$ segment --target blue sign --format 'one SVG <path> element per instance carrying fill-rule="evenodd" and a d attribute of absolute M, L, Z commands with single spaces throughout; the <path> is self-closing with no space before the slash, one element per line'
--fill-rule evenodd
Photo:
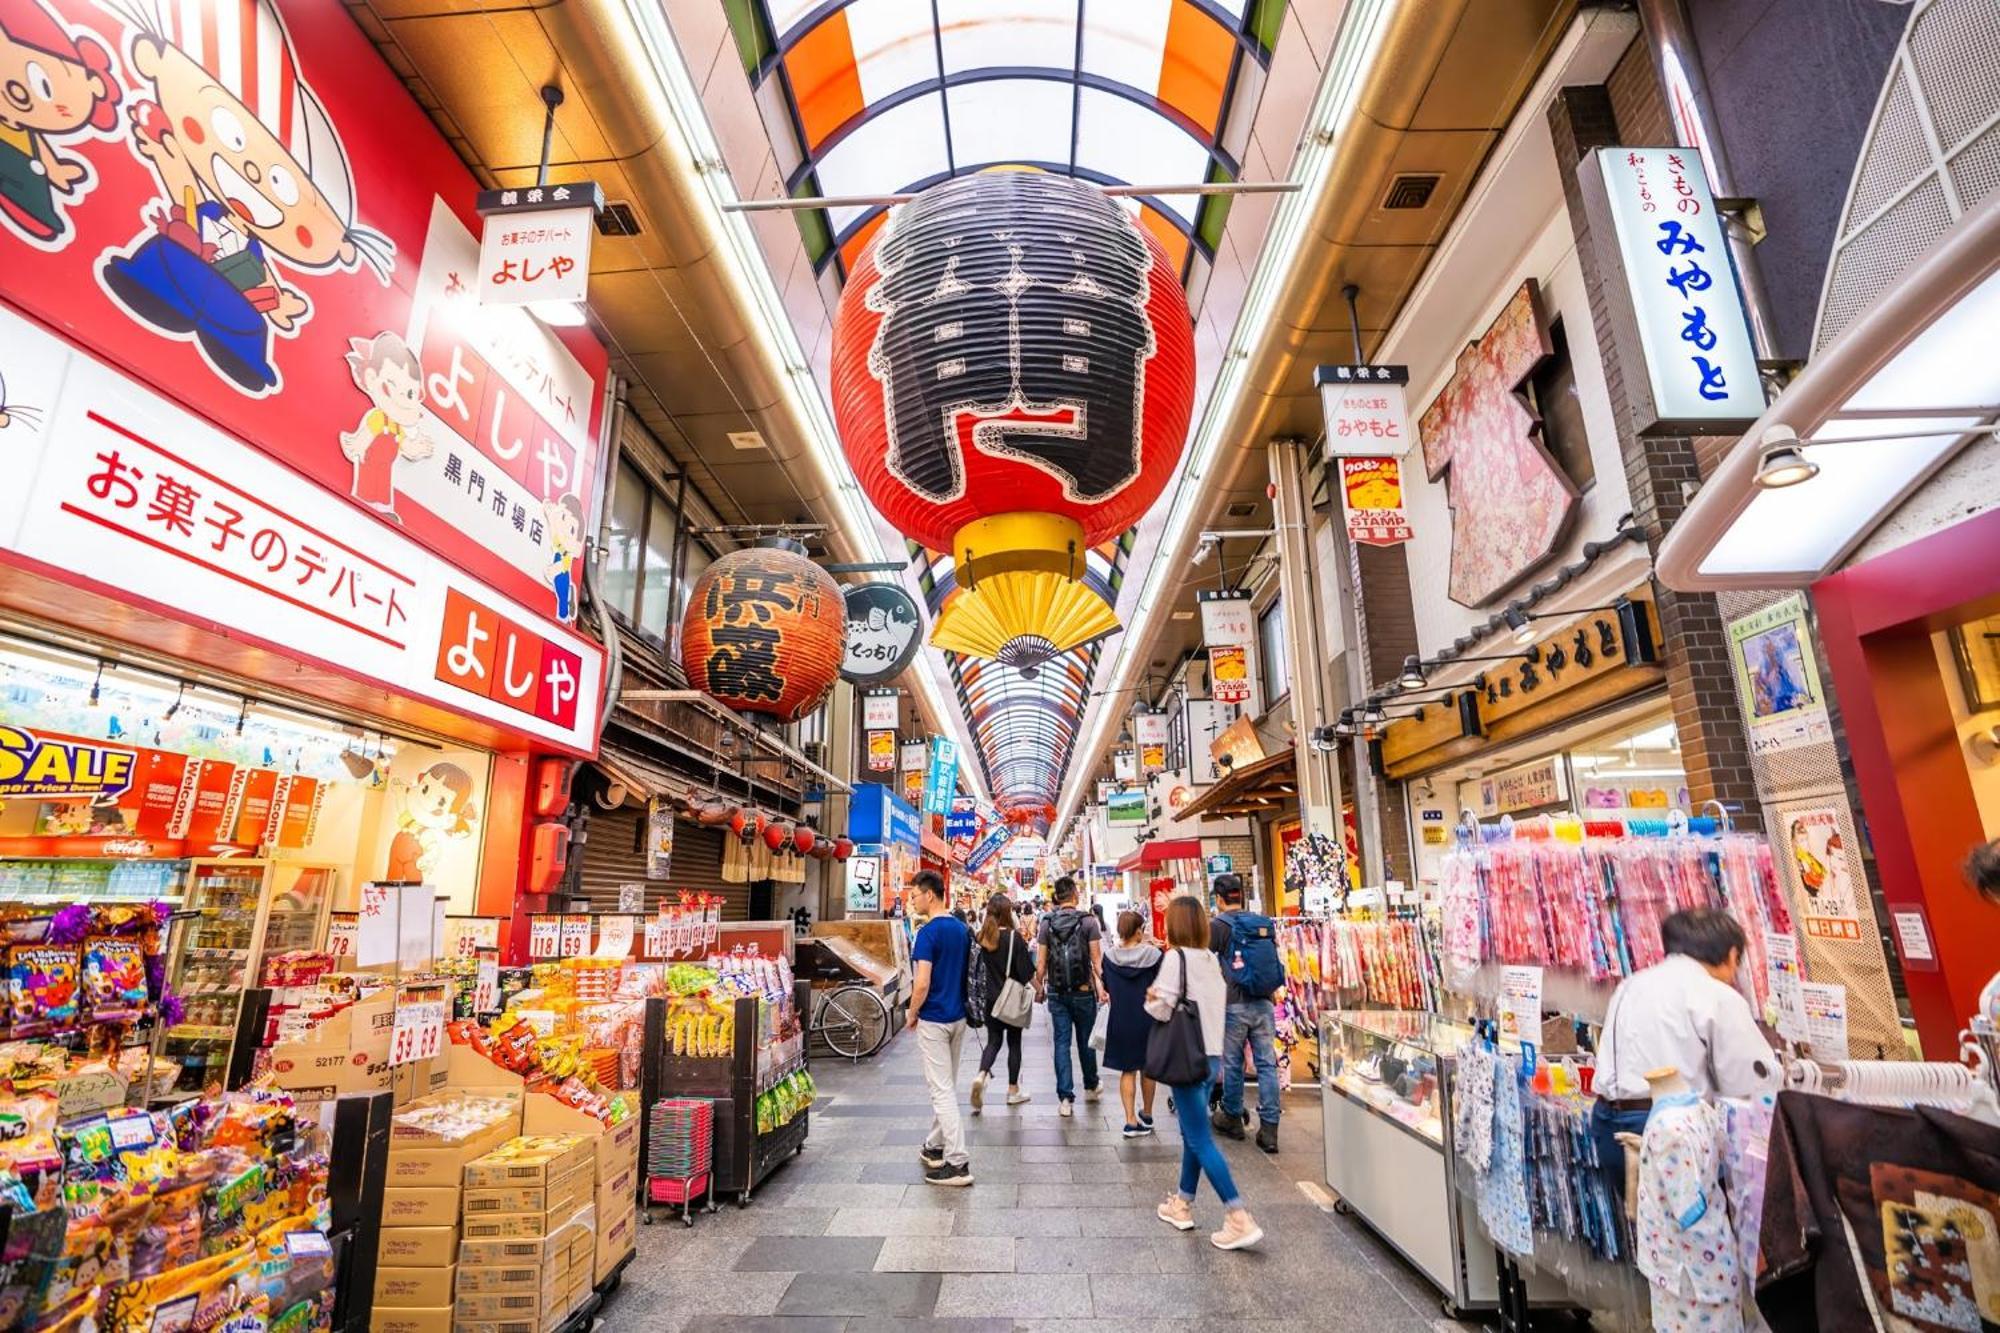
<path fill-rule="evenodd" d="M 965 866 L 969 873 L 976 873 L 1005 847 L 1011 836 L 1010 830 L 1003 824 L 995 823 L 969 855 Z"/>
<path fill-rule="evenodd" d="M 945 817 L 944 830 L 946 839 L 970 841 L 978 836 L 978 815 L 972 811 L 959 812 L 954 811 Z"/>
<path fill-rule="evenodd" d="M 942 815 L 950 813 L 957 780 L 957 748 L 955 742 L 947 738 L 934 737 L 931 742 L 930 760 L 924 795 L 924 813 Z"/>
<path fill-rule="evenodd" d="M 855 786 L 850 802 L 848 836 L 858 844 L 866 846 L 900 845 L 913 849 L 919 848 L 921 841 L 919 817 L 916 810 L 883 784 L 863 783 Z"/>

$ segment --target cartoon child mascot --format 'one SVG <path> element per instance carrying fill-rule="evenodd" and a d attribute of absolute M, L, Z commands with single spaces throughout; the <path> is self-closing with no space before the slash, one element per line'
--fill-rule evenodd
<path fill-rule="evenodd" d="M 279 387 L 280 375 L 270 362 L 272 331 L 292 337 L 312 311 L 306 296 L 282 281 L 282 272 L 353 271 L 365 262 L 387 286 L 395 250 L 389 239 L 355 222 L 355 187 L 339 136 L 317 96 L 299 76 L 290 40 L 270 0 L 165 0 L 164 22 L 148 0 L 104 0 L 134 29 L 126 62 L 137 79 L 151 83 L 153 97 L 130 107 L 131 147 L 159 180 L 162 196 L 146 216 L 152 227 L 124 253 L 107 252 L 99 262 L 99 282 L 131 315 L 168 336 L 196 342 L 211 367 L 246 394 L 263 395 Z"/>
<path fill-rule="evenodd" d="M 420 360 L 398 333 L 384 332 L 372 338 L 351 338 L 346 361 L 355 384 L 372 404 L 354 430 L 340 434 L 342 452 L 355 468 L 351 497 L 378 511 L 385 518 L 400 523 L 395 507 L 394 465 L 400 459 L 420 460 L 431 455 L 434 445 L 418 430 L 424 411 L 424 388 Z"/>
<path fill-rule="evenodd" d="M 39 0 L 0 0 L 0 222 L 37 247 L 54 251 L 68 242 L 69 228 L 61 200 L 80 201 L 95 181 L 86 161 L 61 157 L 55 150 L 55 141 L 70 136 L 112 137 L 118 123 L 116 108 L 121 94 L 106 47 L 88 35 L 75 35 Z"/>
<path fill-rule="evenodd" d="M 478 810 L 472 799 L 474 782 L 466 770 L 455 764 L 440 761 L 426 769 L 409 785 L 389 852 L 386 880 L 411 882 L 429 879 L 435 872 L 446 839 L 468 838 L 477 826 Z"/>
<path fill-rule="evenodd" d="M 583 514 L 580 499 L 571 493 L 545 500 L 543 514 L 549 542 L 549 562 L 543 574 L 556 599 L 556 619 L 563 624 L 572 623 L 576 618 L 578 582 L 577 561 L 582 551 Z"/>

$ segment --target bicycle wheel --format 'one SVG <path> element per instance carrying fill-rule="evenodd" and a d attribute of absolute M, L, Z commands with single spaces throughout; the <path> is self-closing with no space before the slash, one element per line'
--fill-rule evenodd
<path fill-rule="evenodd" d="M 835 1053 L 854 1061 L 874 1054 L 888 1038 L 889 1014 L 886 1004 L 873 990 L 862 986 L 851 986 L 838 989 L 828 995 L 821 1011 L 820 1034 Z"/>

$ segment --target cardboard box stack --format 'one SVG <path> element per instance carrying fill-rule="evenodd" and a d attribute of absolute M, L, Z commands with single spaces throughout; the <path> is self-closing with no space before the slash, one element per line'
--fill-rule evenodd
<path fill-rule="evenodd" d="M 455 1305 L 466 1166 L 520 1134 L 521 1094 L 510 1090 L 483 1089 L 470 1092 L 450 1091 L 418 1099 L 400 1108 L 392 1121 L 370 1333 L 450 1333 Z"/>
<path fill-rule="evenodd" d="M 592 1259 L 593 1283 L 602 1282 L 636 1246 L 637 1207 L 643 1176 L 639 1163 L 639 1118 L 635 1115 L 609 1127 L 545 1095 L 529 1093 L 524 1114 L 525 1130 L 532 1134 L 574 1134 L 588 1139 L 595 1147 L 595 1240 Z"/>
<path fill-rule="evenodd" d="M 595 1285 L 597 1156 L 592 1139 L 583 1135 L 527 1135 L 513 1139 L 464 1167 L 463 1236 L 458 1255 L 458 1287 L 453 1333 L 549 1333 L 588 1299 Z"/>

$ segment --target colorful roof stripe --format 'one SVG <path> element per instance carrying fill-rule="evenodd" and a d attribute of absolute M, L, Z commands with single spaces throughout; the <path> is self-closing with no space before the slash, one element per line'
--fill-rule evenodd
<path fill-rule="evenodd" d="M 1001 166 L 1035 167 L 1109 184 L 1215 182 L 1236 180 L 1284 11 L 1284 0 L 731 0 L 725 5 L 787 192 L 796 197 L 876 196 L 911 192 L 955 175 Z M 1197 306 L 1229 210 L 1228 197 L 1178 194 L 1135 201 L 1143 221 L 1168 250 Z M 796 214 L 821 279 L 836 288 L 883 217 L 884 206 L 867 204 Z"/>

